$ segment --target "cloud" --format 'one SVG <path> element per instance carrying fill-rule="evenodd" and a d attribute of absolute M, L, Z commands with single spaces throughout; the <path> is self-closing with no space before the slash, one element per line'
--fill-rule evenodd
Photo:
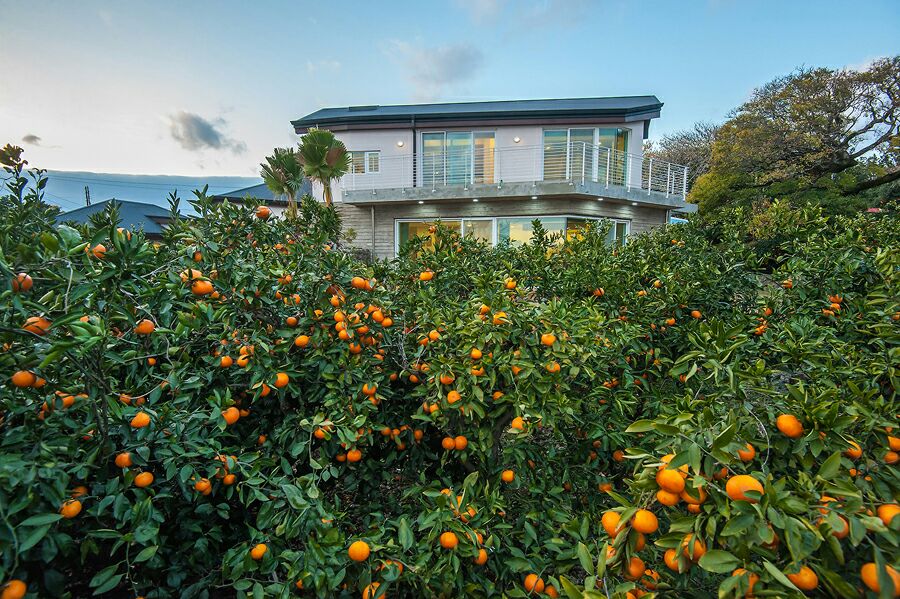
<path fill-rule="evenodd" d="M 342 65 L 342 63 L 336 60 L 328 60 L 310 61 L 308 60 L 306 64 L 307 71 L 310 73 L 314 73 L 321 70 L 332 71 L 340 69 Z"/>
<path fill-rule="evenodd" d="M 502 12 L 507 0 L 456 0 L 456 2 L 464 11 L 468 12 L 472 20 L 477 23 L 484 23 L 492 21 Z"/>
<path fill-rule="evenodd" d="M 42 138 L 34 134 L 27 134 L 22 138 L 22 142 L 36 146 L 40 146 L 42 142 Z"/>
<path fill-rule="evenodd" d="M 220 117 L 212 120 L 208 120 L 196 114 L 185 111 L 180 111 L 169 116 L 170 127 L 169 131 L 172 138 L 180 144 L 182 148 L 191 151 L 200 151 L 206 149 L 213 149 L 218 150 L 229 149 L 235 154 L 243 154 L 247 149 L 246 144 L 242 141 L 231 139 L 220 129 L 226 125 L 226 121 Z"/>
<path fill-rule="evenodd" d="M 413 43 L 393 39 L 386 50 L 406 69 L 406 78 L 412 83 L 416 99 L 422 101 L 431 101 L 443 95 L 447 89 L 473 78 L 484 62 L 484 55 L 476 46 L 466 43 L 451 44 L 434 47 L 426 47 L 419 43 Z"/>

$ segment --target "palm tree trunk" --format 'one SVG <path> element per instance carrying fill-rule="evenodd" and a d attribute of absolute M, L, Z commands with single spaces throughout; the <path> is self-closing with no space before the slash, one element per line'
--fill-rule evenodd
<path fill-rule="evenodd" d="M 330 182 L 327 181 L 323 183 L 325 206 L 332 206 L 332 193 L 331 189 Z"/>
<path fill-rule="evenodd" d="M 298 214 L 297 206 L 295 196 L 293 192 L 287 192 L 288 200 L 288 204 L 286 212 L 288 219 L 295 220 Z"/>

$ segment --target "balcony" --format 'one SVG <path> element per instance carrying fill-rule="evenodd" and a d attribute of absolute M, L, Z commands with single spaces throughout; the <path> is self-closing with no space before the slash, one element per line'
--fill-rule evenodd
<path fill-rule="evenodd" d="M 350 172 L 341 179 L 340 186 L 343 202 L 359 204 L 465 199 L 516 198 L 558 196 L 598 197 L 670 208 L 683 206 L 687 182 L 687 167 L 618 150 L 580 142 L 496 149 L 476 147 L 419 153 L 414 164 L 413 155 L 381 156 L 375 172 Z"/>

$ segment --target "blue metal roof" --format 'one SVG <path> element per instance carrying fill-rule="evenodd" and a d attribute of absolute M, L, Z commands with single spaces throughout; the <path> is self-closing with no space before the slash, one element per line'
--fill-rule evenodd
<path fill-rule="evenodd" d="M 287 198 L 281 195 L 277 196 L 269 189 L 265 183 L 261 183 L 256 185 L 213 196 L 218 199 L 239 200 L 243 200 L 247 198 L 254 198 L 276 204 L 287 202 Z M 310 180 L 304 179 L 300 189 L 297 195 L 298 199 L 304 195 L 312 193 Z"/>
<path fill-rule="evenodd" d="M 147 235 L 161 235 L 164 225 L 171 217 L 170 211 L 163 207 L 153 204 L 121 200 L 113 198 L 60 214 L 57 218 L 57 222 L 63 222 L 72 221 L 78 223 L 86 223 L 92 215 L 105 211 L 109 202 L 116 202 L 119 206 L 120 226 L 133 230 L 142 229 Z"/>
<path fill-rule="evenodd" d="M 624 120 L 638 120 L 658 117 L 662 104 L 655 95 L 637 96 L 501 101 L 380 106 L 376 105 L 324 108 L 291 122 L 296 131 L 318 126 L 322 127 L 345 125 L 409 123 L 413 118 L 429 122 L 445 120 L 508 120 L 530 118 L 569 118 L 618 117 Z"/>

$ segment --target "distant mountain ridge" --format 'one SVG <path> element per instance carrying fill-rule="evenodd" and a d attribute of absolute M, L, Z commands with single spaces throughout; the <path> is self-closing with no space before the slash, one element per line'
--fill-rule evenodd
<path fill-rule="evenodd" d="M 47 203 L 58 205 L 63 212 L 67 212 L 85 206 L 85 194 L 84 187 L 88 185 L 92 202 L 99 202 L 113 198 L 153 204 L 168 208 L 167 195 L 176 189 L 183 206 L 187 207 L 186 200 L 194 198 L 193 191 L 209 184 L 208 194 L 221 194 L 261 183 L 261 177 L 220 176 L 198 177 L 159 175 L 141 175 L 64 171 L 47 171 L 48 183 L 45 188 L 44 199 Z"/>

